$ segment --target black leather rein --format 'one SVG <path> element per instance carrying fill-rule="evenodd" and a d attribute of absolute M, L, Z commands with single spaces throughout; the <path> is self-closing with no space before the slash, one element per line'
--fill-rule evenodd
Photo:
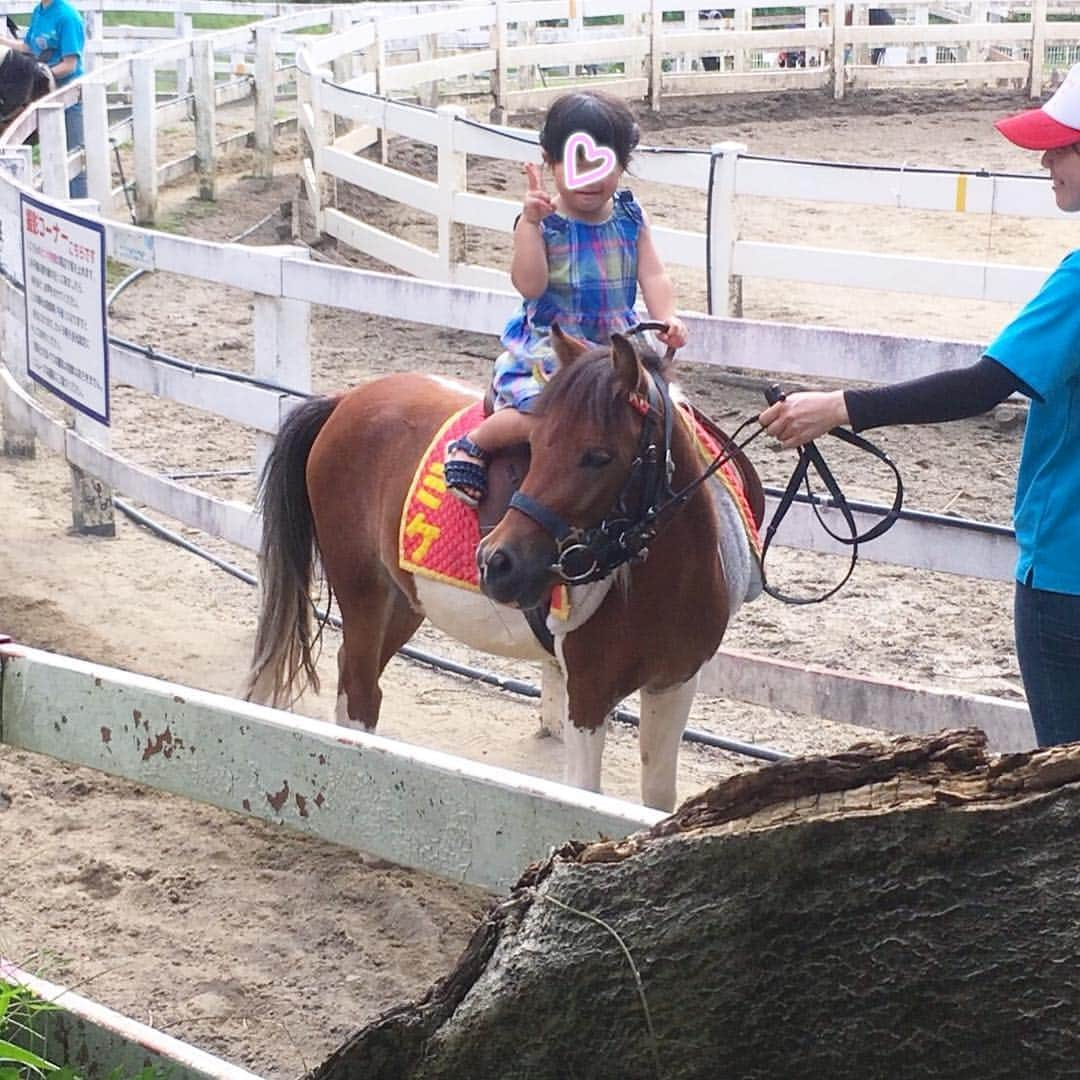
<path fill-rule="evenodd" d="M 648 547 L 664 524 L 660 518 L 680 508 L 701 485 L 765 430 L 760 427 L 740 442 L 735 441 L 745 428 L 758 421 L 755 414 L 738 427 L 726 446 L 697 477 L 676 493 L 671 487 L 674 468 L 670 453 L 675 410 L 666 379 L 658 372 L 650 372 L 644 399 L 637 393 L 628 394 L 628 404 L 644 417 L 638 448 L 628 477 L 610 515 L 593 528 L 572 527 L 546 505 L 518 490 L 508 505 L 534 520 L 556 543 L 556 557 L 550 569 L 567 585 L 579 585 L 603 579 L 623 564 L 648 557 Z M 875 456 L 892 470 L 896 485 L 892 507 L 875 525 L 860 534 L 849 504 L 819 448 L 812 441 L 799 449 L 799 460 L 765 531 L 759 563 L 764 591 L 784 603 L 802 605 L 821 602 L 833 596 L 849 580 L 857 562 L 859 545 L 883 535 L 899 518 L 903 502 L 903 483 L 898 469 L 885 452 L 859 434 L 836 427 L 827 434 Z M 842 579 L 823 594 L 805 597 L 787 595 L 767 582 L 764 561 L 780 524 L 788 512 L 801 485 L 806 487 L 807 495 L 819 523 L 830 537 L 851 549 L 850 563 Z M 818 508 L 820 501 L 810 490 L 809 469 L 816 471 L 845 522 L 849 535 L 838 534 L 824 521 Z M 774 384 L 764 394 L 770 405 L 783 398 L 783 392 Z M 665 329 L 664 323 L 641 323 L 629 333 Z M 640 489 L 637 514 L 632 516 L 628 505 L 636 487 Z"/>

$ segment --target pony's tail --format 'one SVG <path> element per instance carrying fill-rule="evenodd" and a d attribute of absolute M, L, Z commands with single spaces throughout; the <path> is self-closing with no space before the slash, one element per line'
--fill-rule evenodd
<path fill-rule="evenodd" d="M 245 699 L 287 708 L 309 684 L 318 693 L 319 682 L 313 650 L 311 585 L 317 549 L 313 516 L 307 492 L 305 473 L 309 454 L 316 437 L 341 398 L 337 397 L 313 397 L 292 411 L 281 426 L 260 480 L 257 502 L 264 518 L 259 562 L 260 591 L 259 612 L 251 667 L 245 682 Z M 292 685 L 302 676 L 302 684 L 293 696 Z"/>

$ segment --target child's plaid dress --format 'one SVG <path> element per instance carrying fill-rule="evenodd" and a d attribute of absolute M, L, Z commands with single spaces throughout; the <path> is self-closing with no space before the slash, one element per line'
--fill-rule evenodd
<path fill-rule="evenodd" d="M 629 190 L 619 190 L 614 194 L 612 216 L 596 225 L 550 213 L 541 224 L 548 260 L 548 287 L 539 298 L 523 301 L 520 311 L 508 322 L 501 338 L 505 351 L 497 358 L 493 379 L 496 408 L 513 407 L 527 412 L 546 378 L 553 373 L 556 362 L 550 342 L 550 327 L 556 321 L 564 332 L 595 344 L 607 344 L 612 333 L 625 331 L 639 322 L 634 310 L 637 294 L 638 237 L 643 224 L 642 211 Z"/>

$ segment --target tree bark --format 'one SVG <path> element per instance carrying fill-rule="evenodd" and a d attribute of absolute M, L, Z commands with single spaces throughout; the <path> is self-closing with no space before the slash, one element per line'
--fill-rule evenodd
<path fill-rule="evenodd" d="M 399 1006 L 356 1034 L 310 1075 L 312 1080 L 483 1078 L 783 1080 L 810 1078 L 984 1080 L 1074 1076 L 1080 1069 L 1080 744 L 1000 757 L 988 755 L 981 732 L 954 731 L 855 747 L 842 755 L 785 762 L 728 780 L 692 799 L 653 829 L 618 842 L 568 845 L 528 871 L 508 897 L 494 905 L 454 970 L 418 1003 Z"/>

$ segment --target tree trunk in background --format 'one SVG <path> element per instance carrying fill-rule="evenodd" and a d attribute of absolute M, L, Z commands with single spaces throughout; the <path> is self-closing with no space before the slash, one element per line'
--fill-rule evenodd
<path fill-rule="evenodd" d="M 453 972 L 419 1003 L 400 1006 L 359 1032 L 310 1076 L 315 1080 L 524 1078 L 770 1080 L 903 1077 L 993 1080 L 1075 1075 L 1080 1038 L 1080 744 L 1000 758 L 987 755 L 981 732 L 955 732 L 855 746 L 846 754 L 781 763 L 726 781 L 688 802 L 654 829 L 619 842 L 569 845 L 526 873 L 509 897 L 494 906 Z"/>

